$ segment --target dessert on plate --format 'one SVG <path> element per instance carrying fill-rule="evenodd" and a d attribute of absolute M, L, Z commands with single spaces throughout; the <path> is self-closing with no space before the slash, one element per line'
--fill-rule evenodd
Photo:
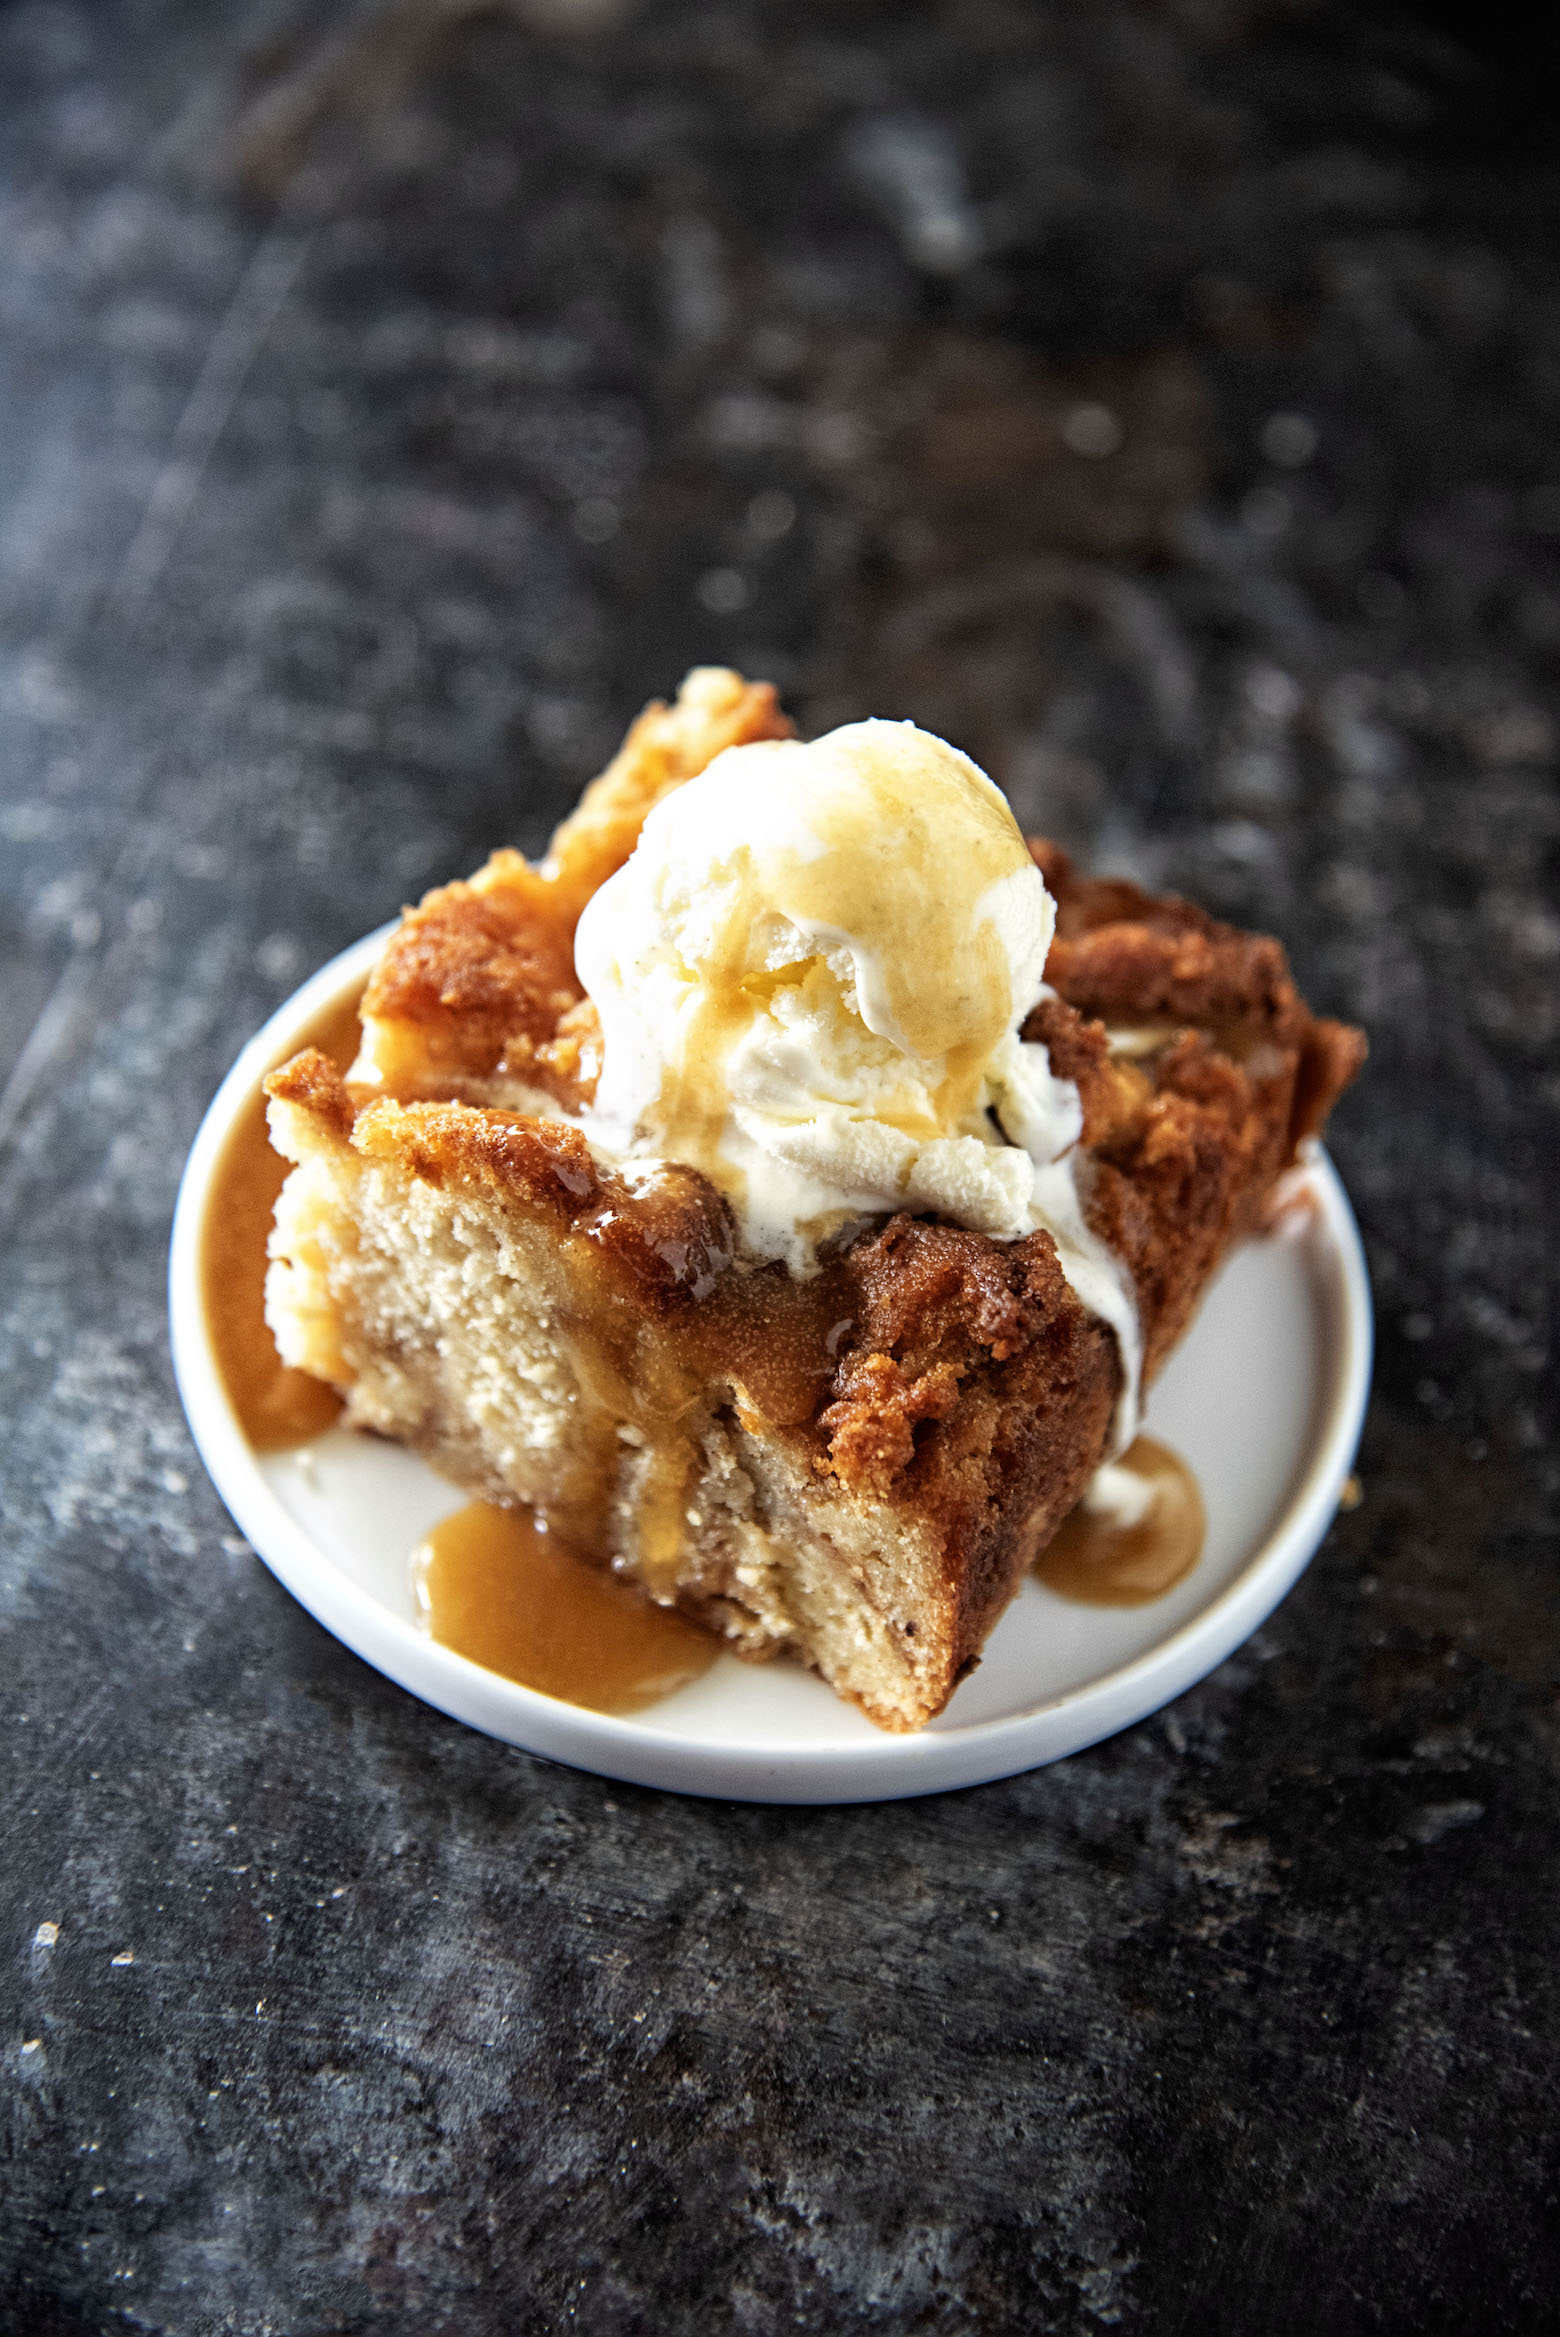
<path fill-rule="evenodd" d="M 1058 849 L 1021 836 L 1003 796 L 965 756 L 908 723 L 865 721 L 804 745 L 765 686 L 704 668 L 644 715 L 535 867 L 511 850 L 407 912 L 371 977 L 350 1071 L 307 1049 L 268 1080 L 272 1141 L 292 1163 L 271 1236 L 266 1312 L 283 1358 L 343 1392 L 347 1422 L 402 1441 L 475 1495 L 528 1509 L 573 1550 L 709 1626 L 742 1656 L 797 1655 L 886 1729 L 915 1729 L 940 1712 L 1027 1570 L 1105 1462 L 1130 1441 L 1141 1398 L 1232 1241 L 1257 1225 L 1279 1179 L 1364 1058 L 1360 1034 L 1309 1014 L 1276 941 L 1221 925 L 1187 902 L 1080 875 Z"/>

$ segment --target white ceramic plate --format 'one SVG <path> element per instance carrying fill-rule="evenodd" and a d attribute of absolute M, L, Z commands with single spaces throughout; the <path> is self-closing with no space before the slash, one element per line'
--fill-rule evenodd
<path fill-rule="evenodd" d="M 1154 1392 L 1145 1426 L 1189 1461 L 1205 1494 L 1209 1537 L 1198 1567 L 1161 1601 L 1131 1610 L 1072 1604 L 1029 1580 L 991 1637 L 982 1663 L 937 1722 L 916 1737 L 882 1734 L 813 1676 L 785 1663 L 753 1668 L 723 1655 L 701 1679 L 642 1715 L 613 1719 L 529 1691 L 432 1642 L 418 1625 L 407 1562 L 415 1545 L 466 1497 L 397 1447 L 335 1429 L 300 1451 L 258 1458 L 242 1434 L 216 1372 L 199 1294 L 198 1237 L 215 1169 L 233 1121 L 265 1073 L 289 1055 L 321 1012 L 363 984 L 383 937 L 376 933 L 325 967 L 246 1046 L 210 1108 L 185 1169 L 174 1228 L 169 1284 L 176 1373 L 195 1442 L 232 1515 L 271 1570 L 330 1631 L 379 1670 L 445 1712 L 525 1749 L 615 1778 L 709 1796 L 804 1803 L 896 1798 L 976 1784 L 1058 1759 L 1141 1719 L 1199 1680 L 1248 1637 L 1290 1588 L 1327 1530 L 1351 1465 L 1367 1397 L 1371 1341 L 1369 1290 L 1353 1215 L 1333 1167 L 1319 1152 L 1304 1175 L 1312 1206 L 1291 1210 L 1280 1233 L 1243 1247 L 1227 1264 Z"/>

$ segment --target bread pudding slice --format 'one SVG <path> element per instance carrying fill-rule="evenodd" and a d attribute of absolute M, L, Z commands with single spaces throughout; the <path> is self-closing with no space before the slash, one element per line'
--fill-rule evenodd
<path fill-rule="evenodd" d="M 651 708 L 538 868 L 503 852 L 474 880 L 433 893 L 392 938 L 364 1000 L 364 1049 L 346 1079 L 324 1055 L 305 1051 L 268 1081 L 273 1142 L 295 1164 L 277 1209 L 266 1311 L 284 1358 L 342 1390 L 348 1423 L 399 1439 L 475 1495 L 529 1507 L 575 1550 L 712 1627 L 742 1656 L 798 1656 L 885 1729 L 916 1729 L 940 1712 L 1022 1578 L 1106 1453 L 1123 1377 L 1115 1334 L 1078 1299 L 1047 1230 L 1010 1241 L 907 1213 L 840 1228 L 807 1276 L 745 1250 L 728 1201 L 704 1175 L 678 1163 L 608 1162 L 571 1118 L 593 1092 L 600 1033 L 573 971 L 573 926 L 592 891 L 629 855 L 648 807 L 730 744 L 785 734 L 772 692 L 708 670 L 690 677 L 674 708 Z M 1131 1274 L 1149 1377 L 1182 1331 L 1229 1243 L 1258 1222 L 1274 1183 L 1362 1060 L 1360 1036 L 1308 1014 L 1276 942 L 1223 927 L 1189 904 L 1079 877 L 1060 852 L 1032 846 L 1058 910 L 1045 994 L 1022 1031 L 1079 1090 L 1088 1221 Z"/>

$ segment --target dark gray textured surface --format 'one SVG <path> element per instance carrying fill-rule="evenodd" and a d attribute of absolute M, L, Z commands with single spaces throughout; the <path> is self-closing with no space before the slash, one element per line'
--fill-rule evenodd
<path fill-rule="evenodd" d="M 0 2327 L 17 2332 L 991 2331 L 1536 2330 L 1557 2325 L 1554 1253 L 1560 318 L 1556 183 L 1463 56 L 1397 18 L 1225 6 L 649 6 L 591 46 L 489 14 L 418 50 L 406 10 L 23 3 L 0 10 L 0 1346 L 6 1391 L 0 1629 L 6 1820 L 0 1859 Z M 311 966 L 500 839 L 534 846 L 640 699 L 712 655 L 773 672 L 806 724 L 854 711 L 923 714 L 986 757 L 1032 821 L 1285 936 L 1315 1002 L 1369 1024 L 1375 1056 L 1334 1137 L 1371 1246 L 1383 1345 L 1356 1509 L 1258 1640 L 1166 1715 L 1054 1770 L 926 1804 L 796 1814 L 673 1800 L 553 1769 L 461 1731 L 368 1673 L 291 1604 L 232 1533 L 184 1435 L 165 1352 L 162 1261 L 181 1155 L 236 1046 Z"/>

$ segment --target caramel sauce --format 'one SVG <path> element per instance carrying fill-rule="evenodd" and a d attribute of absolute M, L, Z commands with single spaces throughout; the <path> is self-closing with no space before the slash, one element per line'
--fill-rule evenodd
<path fill-rule="evenodd" d="M 431 1635 L 438 1643 L 527 1688 L 588 1709 L 611 1714 L 631 1714 L 657 1702 L 701 1675 L 721 1651 L 719 1641 L 672 1609 L 654 1605 L 616 1576 L 577 1558 L 529 1512 L 476 1502 L 437 1525 L 413 1557 L 414 1579 Z"/>
<path fill-rule="evenodd" d="M 268 1143 L 265 1097 L 257 1089 L 234 1124 L 213 1179 L 201 1233 L 200 1274 L 207 1325 L 220 1376 L 246 1436 L 257 1452 L 275 1452 L 305 1443 L 329 1428 L 341 1412 L 341 1400 L 334 1390 L 309 1374 L 283 1366 L 264 1316 L 267 1245 L 275 1204 L 290 1166 Z M 297 1049 L 313 1044 L 345 1069 L 355 1057 L 360 1036 L 357 999 L 329 1008 L 297 1042 Z"/>
<path fill-rule="evenodd" d="M 1150 1487 L 1153 1495 L 1142 1517 L 1128 1525 L 1080 1500 L 1035 1563 L 1036 1578 L 1060 1595 L 1081 1603 L 1132 1608 L 1162 1597 L 1191 1571 L 1202 1553 L 1206 1531 L 1205 1510 L 1195 1477 L 1179 1456 L 1155 1439 L 1139 1436 L 1117 1466 Z"/>
<path fill-rule="evenodd" d="M 665 1170 L 637 1190 L 630 1210 L 614 1192 L 559 1239 L 570 1258 L 553 1324 L 579 1394 L 570 1462 L 549 1496 L 543 1522 L 565 1545 L 586 1553 L 608 1546 L 613 1506 L 629 1481 L 635 1562 L 652 1591 L 672 1588 L 687 1542 L 687 1499 L 702 1466 L 700 1440 L 722 1387 L 729 1388 L 732 1411 L 746 1426 L 784 1429 L 812 1420 L 835 1366 L 828 1334 L 849 1320 L 831 1270 L 800 1282 L 780 1263 L 748 1274 L 730 1272 L 732 1231 L 724 1208 L 702 1178 Z"/>
<path fill-rule="evenodd" d="M 574 1450 L 538 1523 L 563 1545 L 586 1551 L 606 1547 L 610 1512 L 631 1445 L 641 1456 L 634 1512 L 638 1563 L 651 1589 L 673 1583 L 686 1537 L 684 1495 L 696 1468 L 697 1448 L 686 1424 L 698 1409 L 703 1389 L 664 1336 L 634 1318 L 608 1284 L 599 1307 L 574 1312 L 556 1324 L 572 1368 L 579 1401 Z"/>

